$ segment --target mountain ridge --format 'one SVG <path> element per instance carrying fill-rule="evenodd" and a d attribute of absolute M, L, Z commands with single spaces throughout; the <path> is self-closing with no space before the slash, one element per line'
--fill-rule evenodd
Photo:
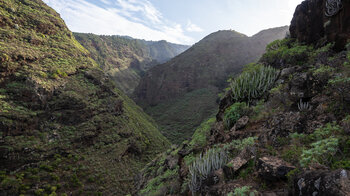
<path fill-rule="evenodd" d="M 157 154 L 167 148 L 170 144 L 159 131 L 153 120 L 147 115 L 130 99 L 115 86 L 102 71 L 84 47 L 79 44 L 58 14 L 41 0 L 8 0 L 0 2 L 0 163 L 0 195 L 104 195 L 129 194 L 134 174 Z"/>
<path fill-rule="evenodd" d="M 243 65 L 257 61 L 263 53 L 267 44 L 276 39 L 281 39 L 285 37 L 289 27 L 285 26 L 260 32 L 254 36 L 250 37 L 231 30 L 218 31 L 207 36 L 187 50 L 166 63 L 158 65 L 150 69 L 142 78 L 133 95 L 133 99 L 144 108 L 144 110 L 156 120 L 160 126 L 162 133 L 172 140 L 177 142 L 192 135 L 195 128 L 204 120 L 214 114 L 217 107 L 217 94 L 227 86 L 227 79 L 241 72 Z M 193 103 L 186 110 L 185 115 L 181 115 L 181 109 L 185 99 L 189 102 Z"/>
<path fill-rule="evenodd" d="M 159 41 L 149 41 L 130 38 L 132 37 L 119 36 L 115 35 L 111 36 L 99 35 L 83 33 L 73 33 L 77 40 L 90 52 L 91 56 L 100 66 L 103 70 L 116 84 L 119 88 L 127 94 L 130 95 L 138 84 L 141 77 L 145 72 L 157 64 L 165 62 L 176 56 L 186 50 L 189 46 L 170 43 L 163 40 Z"/>

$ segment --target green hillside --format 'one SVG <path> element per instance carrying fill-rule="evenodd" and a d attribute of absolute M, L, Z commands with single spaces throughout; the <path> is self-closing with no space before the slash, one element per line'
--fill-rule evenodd
<path fill-rule="evenodd" d="M 217 102 L 220 91 L 227 87 L 227 78 L 236 76 L 242 71 L 243 65 L 257 61 L 264 52 L 267 44 L 277 39 L 284 38 L 288 30 L 287 26 L 265 30 L 251 37 L 246 36 L 238 32 L 229 30 L 212 33 L 183 53 L 163 64 L 158 65 L 150 69 L 141 80 L 135 91 L 134 96 L 137 103 L 143 107 L 146 112 L 154 118 L 159 125 L 161 132 L 172 142 L 178 144 L 192 135 L 195 129 L 200 123 L 208 118 L 217 111 Z"/>
<path fill-rule="evenodd" d="M 220 195 L 224 196 L 247 195 L 334 195 L 345 196 L 349 195 L 350 180 L 349 176 L 350 164 L 350 96 L 349 92 L 350 74 L 350 43 L 347 44 L 347 50 L 338 51 L 334 50 L 335 43 L 327 43 L 321 47 L 310 44 L 306 45 L 294 39 L 282 39 L 268 45 L 267 50 L 258 63 L 247 66 L 242 73 L 231 82 L 231 86 L 225 91 L 225 95 L 220 102 L 219 111 L 215 117 L 203 122 L 196 130 L 191 139 L 180 144 L 159 155 L 142 170 L 142 176 L 135 181 L 135 195 Z"/>
<path fill-rule="evenodd" d="M 163 63 L 186 50 L 189 46 L 174 44 L 163 41 L 149 41 L 134 39 L 123 36 L 108 36 L 79 33 L 74 33 L 74 35 L 78 41 L 91 53 L 91 57 L 98 63 L 106 74 L 114 81 L 118 88 L 130 96 L 138 84 L 141 78 L 147 70 L 160 63 Z"/>
<path fill-rule="evenodd" d="M 109 80 L 90 56 L 89 52 L 77 42 L 59 15 L 40 0 L 8 0 L 0 2 L 0 163 L 0 189 L 1 195 L 57 195 L 123 195 L 129 193 L 134 174 L 157 154 L 167 148 L 169 142 L 160 134 L 151 118 L 145 114 Z"/>

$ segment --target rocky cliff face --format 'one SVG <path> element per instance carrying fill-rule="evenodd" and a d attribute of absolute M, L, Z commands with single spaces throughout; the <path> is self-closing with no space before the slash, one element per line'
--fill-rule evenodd
<path fill-rule="evenodd" d="M 91 58 L 89 52 L 77 42 L 59 15 L 40 0 L 8 0 L 0 2 L 0 182 L 0 195 L 90 195 L 116 195 L 129 193 L 132 185 L 133 174 L 137 171 L 157 153 L 163 151 L 169 143 L 159 132 L 151 119 L 110 81 Z"/>
<path fill-rule="evenodd" d="M 219 31 L 208 36 L 193 46 L 185 52 L 166 63 L 154 67 L 147 72 L 136 89 L 134 94 L 138 104 L 142 105 L 147 113 L 151 115 L 159 123 L 164 134 L 178 143 L 182 140 L 191 136 L 196 126 L 215 112 L 217 106 L 215 102 L 217 95 L 227 84 L 226 80 L 229 76 L 233 76 L 241 72 L 243 65 L 257 61 L 265 50 L 267 44 L 277 39 L 281 39 L 285 37 L 288 27 L 281 27 L 263 31 L 251 37 L 249 37 L 234 31 Z M 187 105 L 185 110 L 182 105 Z"/>
<path fill-rule="evenodd" d="M 296 9 L 293 19 L 291 23 L 290 29 L 291 37 L 296 38 L 301 42 L 309 44 L 313 43 L 314 44 L 322 45 L 328 42 L 335 42 L 335 47 L 338 51 L 343 50 L 347 42 L 350 38 L 350 2 L 345 0 L 304 0 Z"/>
<path fill-rule="evenodd" d="M 141 78 L 147 70 L 160 63 L 164 63 L 189 48 L 189 46 L 174 44 L 163 41 L 149 41 L 134 39 L 129 37 L 117 36 L 100 36 L 92 34 L 74 33 L 75 38 L 90 52 L 91 56 L 100 66 L 107 75 L 114 81 L 118 88 L 130 96 L 138 84 Z"/>

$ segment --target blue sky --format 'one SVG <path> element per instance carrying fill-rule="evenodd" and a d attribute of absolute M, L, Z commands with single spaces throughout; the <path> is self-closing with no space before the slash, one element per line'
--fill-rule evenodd
<path fill-rule="evenodd" d="M 215 31 L 232 29 L 250 36 L 264 29 L 281 26 L 289 25 L 296 7 L 303 0 L 44 0 L 44 2 L 59 12 L 70 29 L 75 32 L 82 32 L 106 35 L 125 35 L 140 39 L 153 40 L 166 40 L 173 43 L 190 44 L 194 44 L 207 35 Z"/>

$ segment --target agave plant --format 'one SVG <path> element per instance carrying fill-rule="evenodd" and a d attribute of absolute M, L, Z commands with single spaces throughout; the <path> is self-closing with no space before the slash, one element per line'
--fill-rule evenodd
<path fill-rule="evenodd" d="M 232 91 L 232 96 L 233 100 L 237 102 L 246 100 L 249 102 L 253 99 L 259 98 L 261 96 L 271 88 L 276 80 L 278 76 L 278 74 L 277 70 L 271 67 L 267 67 L 261 66 L 250 72 L 245 72 L 231 82 L 230 86 Z"/>
<path fill-rule="evenodd" d="M 193 163 L 189 168 L 189 170 L 191 177 L 191 182 L 189 183 L 189 187 L 193 194 L 192 195 L 196 192 L 200 191 L 202 184 L 203 181 L 207 179 L 212 172 L 223 167 L 227 162 L 227 158 L 226 152 L 220 149 L 210 149 L 204 154 L 200 154 L 200 155 Z"/>
<path fill-rule="evenodd" d="M 308 102 L 302 102 L 302 100 L 301 98 L 299 104 L 298 102 L 298 107 L 299 111 L 302 111 L 300 112 L 311 110 L 311 107 Z"/>

